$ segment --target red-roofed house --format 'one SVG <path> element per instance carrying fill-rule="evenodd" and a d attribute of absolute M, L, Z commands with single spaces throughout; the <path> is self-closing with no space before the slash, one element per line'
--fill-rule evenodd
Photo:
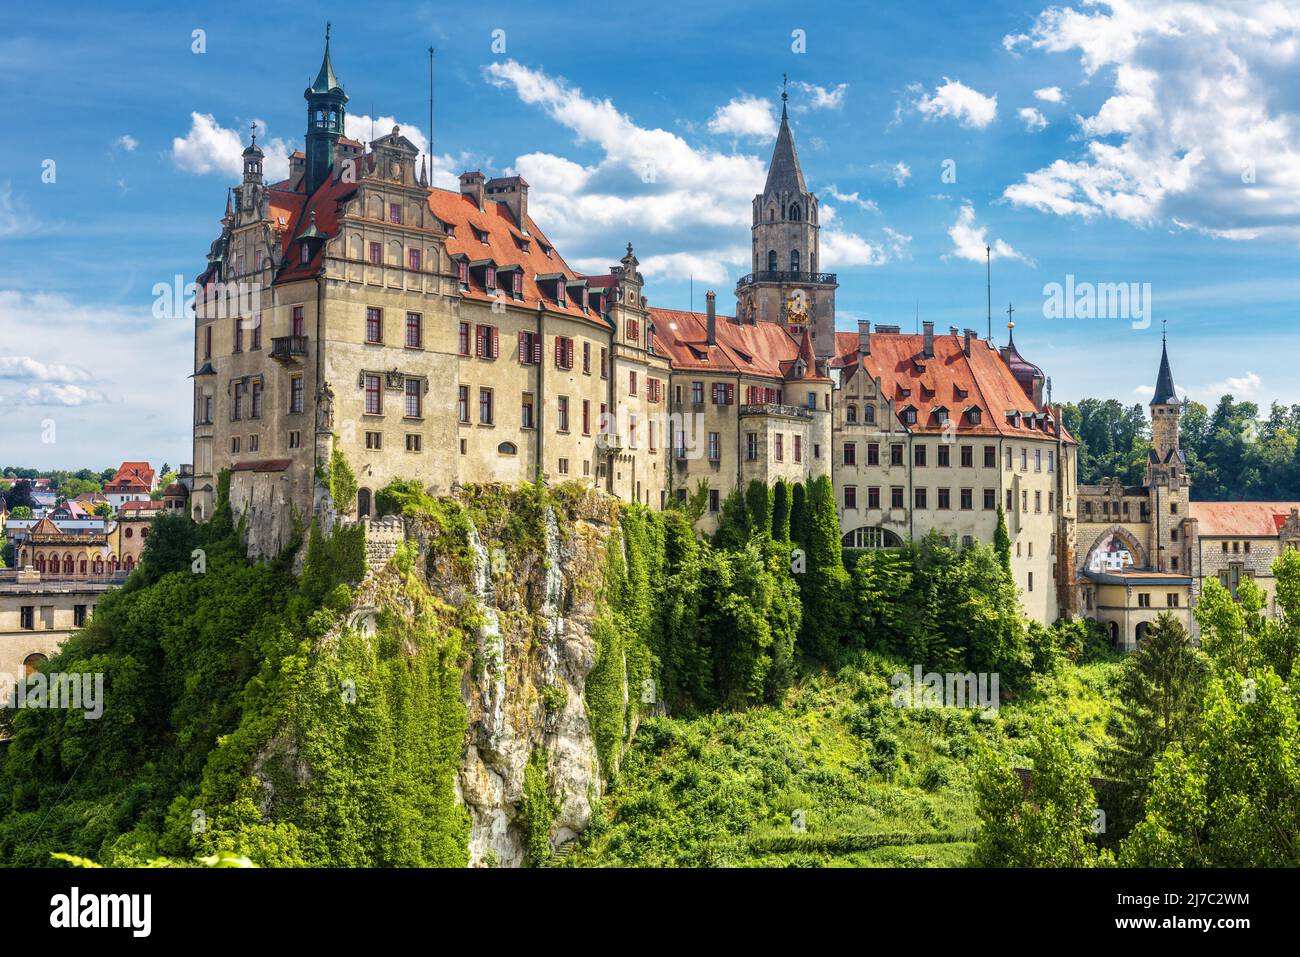
<path fill-rule="evenodd" d="M 148 499 L 155 486 L 155 474 L 148 462 L 123 462 L 113 477 L 104 487 L 104 495 L 115 508 L 119 508 L 126 502 Z"/>

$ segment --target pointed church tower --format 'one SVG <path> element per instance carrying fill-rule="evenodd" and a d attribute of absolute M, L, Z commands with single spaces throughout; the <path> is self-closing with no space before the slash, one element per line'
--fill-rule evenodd
<path fill-rule="evenodd" d="M 1167 351 L 1167 343 L 1162 333 L 1162 355 L 1153 397 L 1150 403 L 1152 422 L 1152 449 L 1148 463 L 1148 474 L 1151 481 L 1176 479 L 1183 474 L 1184 457 L 1179 442 L 1180 423 L 1183 406 L 1177 397 Z"/>
<path fill-rule="evenodd" d="M 315 81 L 303 93 L 307 101 L 308 121 L 305 150 L 306 158 L 305 187 L 308 195 L 313 194 L 326 179 L 334 163 L 336 145 L 345 128 L 345 106 L 348 99 L 334 72 L 330 55 L 330 27 L 327 23 L 324 58 Z"/>
<path fill-rule="evenodd" d="M 797 340 L 810 329 L 817 358 L 834 356 L 834 298 L 837 281 L 833 274 L 820 273 L 818 199 L 808 191 L 787 117 L 787 94 L 783 89 L 780 126 L 763 192 L 754 198 L 752 210 L 752 272 L 737 283 L 737 319 L 743 323 L 767 321 L 783 324 Z"/>

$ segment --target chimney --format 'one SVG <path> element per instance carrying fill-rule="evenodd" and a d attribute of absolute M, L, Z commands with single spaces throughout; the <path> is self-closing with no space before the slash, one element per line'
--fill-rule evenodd
<path fill-rule="evenodd" d="M 971 355 L 971 342 L 973 337 L 978 338 L 976 332 L 969 328 L 964 329 L 964 354 L 968 359 Z"/>
<path fill-rule="evenodd" d="M 923 322 L 924 344 L 923 353 L 926 358 L 934 358 L 934 324 L 931 320 Z"/>
<path fill-rule="evenodd" d="M 949 333 L 951 336 L 956 337 L 959 331 L 956 326 L 950 326 Z"/>
<path fill-rule="evenodd" d="M 858 351 L 860 356 L 866 356 L 870 355 L 870 320 L 858 320 Z"/>
<path fill-rule="evenodd" d="M 520 230 L 524 235 L 528 235 L 528 196 L 529 184 L 520 176 L 493 179 L 486 184 L 486 192 L 492 198 L 505 204 L 510 210 Z"/>
<path fill-rule="evenodd" d="M 479 171 L 470 171 L 460 174 L 460 194 L 472 197 L 478 210 L 484 211 L 485 176 Z"/>
<path fill-rule="evenodd" d="M 709 290 L 706 295 L 707 333 L 707 345 L 716 345 L 716 293 Z"/>

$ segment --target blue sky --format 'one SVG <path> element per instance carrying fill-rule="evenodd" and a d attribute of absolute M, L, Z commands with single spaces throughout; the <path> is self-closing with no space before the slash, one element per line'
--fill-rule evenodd
<path fill-rule="evenodd" d="M 532 185 L 532 214 L 574 267 L 600 272 L 634 242 L 653 304 L 684 308 L 714 287 L 729 311 L 735 279 L 748 272 L 750 198 L 761 186 L 779 111 L 782 73 L 790 74 L 790 109 L 805 176 L 822 203 L 822 268 L 838 272 L 841 328 L 859 318 L 911 327 L 918 312 L 938 326 L 986 328 L 984 244 L 993 245 L 994 334 L 1004 339 L 1007 302 L 1016 304 L 1016 344 L 1051 376 L 1057 401 L 1096 396 L 1146 403 L 1157 367 L 1161 321 L 1166 320 L 1180 390 L 1204 403 L 1227 391 L 1261 404 L 1298 402 L 1296 304 L 1300 296 L 1300 12 L 1294 4 L 1136 0 L 1121 4 L 872 3 L 795 8 L 786 3 L 482 5 L 385 4 L 216 6 L 200 14 L 167 4 L 54 3 L 11 12 L 0 45 L 0 119 L 11 132 L 0 168 L 0 464 L 101 468 L 125 459 L 189 461 L 191 326 L 183 317 L 154 317 L 155 285 L 197 273 L 218 224 L 250 122 L 257 121 L 271 170 L 303 142 L 304 88 L 319 66 L 325 19 L 332 20 L 334 64 L 348 95 L 354 135 L 384 134 L 395 123 L 422 146 L 427 132 L 427 46 L 437 47 L 434 165 L 442 184 L 466 168 L 522 173 Z M 1044 288 L 1074 282 L 1150 284 L 1149 328 L 1125 318 L 1048 318 Z"/>

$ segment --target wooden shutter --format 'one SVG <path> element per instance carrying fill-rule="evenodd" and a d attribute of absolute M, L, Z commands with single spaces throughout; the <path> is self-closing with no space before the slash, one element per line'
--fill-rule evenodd
<path fill-rule="evenodd" d="M 528 334 L 521 330 L 518 334 L 518 358 L 520 363 L 528 363 L 530 359 L 530 350 L 528 346 Z"/>

